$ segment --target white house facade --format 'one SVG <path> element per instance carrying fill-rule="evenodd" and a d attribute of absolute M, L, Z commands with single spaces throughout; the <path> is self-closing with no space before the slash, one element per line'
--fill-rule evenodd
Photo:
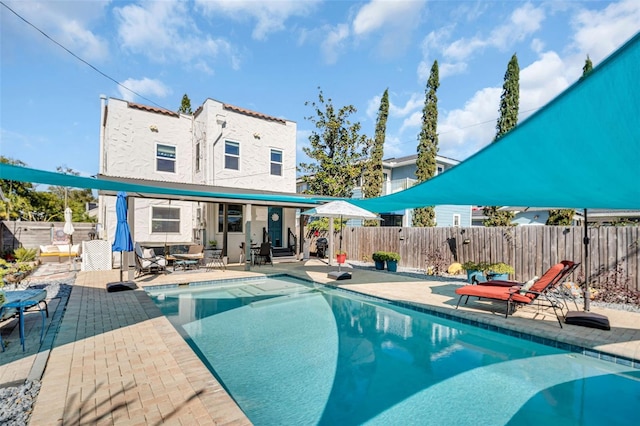
<path fill-rule="evenodd" d="M 295 194 L 296 144 L 296 123 L 223 103 L 209 98 L 191 115 L 177 113 L 163 109 L 112 98 L 103 98 L 100 143 L 100 176 L 107 178 L 122 178 L 132 182 L 148 182 L 174 184 L 192 184 L 216 192 L 252 191 Z M 199 243 L 204 245 L 215 239 L 231 260 L 240 258 L 240 244 L 246 240 L 246 218 L 252 221 L 250 238 L 256 245 L 269 239 L 275 248 L 292 246 L 292 229 L 295 237 L 296 221 L 296 209 L 285 205 L 248 204 L 244 202 L 202 202 L 161 199 L 136 198 L 133 231 L 134 240 L 146 246 Z M 115 233 L 115 196 L 100 195 L 99 222 L 104 225 L 105 237 L 112 241 Z"/>

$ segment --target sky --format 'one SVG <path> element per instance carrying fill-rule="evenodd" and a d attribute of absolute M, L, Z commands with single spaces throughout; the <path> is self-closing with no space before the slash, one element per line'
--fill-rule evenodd
<path fill-rule="evenodd" d="M 495 135 L 504 75 L 511 56 L 516 53 L 520 69 L 520 123 L 580 78 L 587 54 L 596 66 L 640 30 L 640 1 L 472 1 L 380 0 L 358 1 L 315 0 L 65 1 L 0 1 L 0 155 L 25 162 L 28 167 L 51 171 L 62 165 L 89 177 L 99 172 L 100 95 L 177 110 L 185 93 L 189 96 L 193 111 L 208 98 L 297 122 L 297 162 L 307 161 L 302 150 L 314 128 L 308 117 L 315 115 L 312 107 L 304 103 L 317 101 L 320 89 L 336 108 L 352 104 L 358 111 L 349 118 L 362 124 L 362 133 L 373 138 L 381 95 L 388 88 L 390 107 L 383 158 L 416 154 L 427 80 L 434 60 L 439 63 L 438 115 L 439 155 L 462 161 L 490 143 Z"/>

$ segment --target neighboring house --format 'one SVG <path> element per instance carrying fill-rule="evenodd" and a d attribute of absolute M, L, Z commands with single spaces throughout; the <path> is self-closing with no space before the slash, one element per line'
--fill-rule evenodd
<path fill-rule="evenodd" d="M 599 209 L 587 209 L 587 220 L 590 225 L 615 225 L 621 223 L 640 223 L 640 210 L 621 210 Z M 548 219 L 550 207 L 527 207 L 503 206 L 502 209 L 513 211 L 515 216 L 511 223 L 518 225 L 545 225 Z M 473 207 L 472 226 L 484 226 L 484 222 L 487 218 L 484 214 L 482 206 Z M 583 209 L 576 209 L 573 219 L 573 226 L 583 225 Z"/>
<path fill-rule="evenodd" d="M 416 177 L 417 165 L 416 167 L 417 154 L 398 158 L 391 158 L 383 160 L 383 184 L 382 195 L 388 195 L 409 188 L 418 183 Z M 435 205 L 436 226 L 441 227 L 459 226 L 464 227 L 471 226 L 471 206 L 457 205 Z M 381 226 L 394 226 L 411 227 L 413 209 L 399 211 L 379 212 L 382 219 Z M 440 174 L 457 165 L 459 161 L 436 155 L 436 175 Z M 361 186 L 354 189 L 354 198 L 362 198 Z"/>
<path fill-rule="evenodd" d="M 100 177 L 135 183 L 154 184 L 166 182 L 168 186 L 183 185 L 217 193 L 238 191 L 244 194 L 296 194 L 296 123 L 223 103 L 209 98 L 191 115 L 181 114 L 163 109 L 112 98 L 103 98 L 100 145 Z M 270 238 L 274 248 L 294 246 L 296 223 L 296 208 L 286 204 L 272 205 L 256 202 L 198 202 L 182 200 L 135 198 L 135 223 L 131 224 L 135 241 L 151 246 L 197 243 L 206 245 L 208 240 L 216 240 L 230 258 L 240 258 L 240 243 L 245 241 L 245 219 L 250 215 L 252 241 L 257 244 Z M 115 231 L 115 197 L 101 194 L 99 198 L 99 220 L 111 242 Z"/>

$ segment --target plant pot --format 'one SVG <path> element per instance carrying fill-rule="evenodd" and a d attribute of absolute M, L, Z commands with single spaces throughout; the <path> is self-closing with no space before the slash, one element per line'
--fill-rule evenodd
<path fill-rule="evenodd" d="M 346 260 L 346 253 L 344 254 L 338 254 L 336 255 L 337 261 L 337 263 L 342 264 L 344 264 Z"/>
<path fill-rule="evenodd" d="M 397 267 L 398 261 L 388 260 L 386 261 L 387 265 L 387 270 L 391 272 L 395 272 L 397 271 Z"/>
<path fill-rule="evenodd" d="M 467 270 L 468 283 L 472 284 L 476 282 L 485 282 L 486 280 L 483 271 L 475 270 Z"/>
<path fill-rule="evenodd" d="M 383 261 L 375 261 L 375 269 L 378 270 L 384 270 L 385 264 L 385 262 Z"/>
<path fill-rule="evenodd" d="M 504 281 L 508 280 L 510 274 L 506 273 L 497 273 L 489 271 L 488 273 L 487 271 L 487 278 L 489 281 L 498 280 Z"/>

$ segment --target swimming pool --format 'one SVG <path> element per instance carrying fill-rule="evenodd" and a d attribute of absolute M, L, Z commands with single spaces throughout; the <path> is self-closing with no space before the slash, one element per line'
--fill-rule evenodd
<path fill-rule="evenodd" d="M 378 300 L 284 276 L 212 284 L 146 289 L 150 296 L 218 378 L 255 425 L 321 425 L 466 424 L 516 425 L 523 424 L 568 425 L 631 424 L 640 401 L 640 370 L 437 317 Z"/>

